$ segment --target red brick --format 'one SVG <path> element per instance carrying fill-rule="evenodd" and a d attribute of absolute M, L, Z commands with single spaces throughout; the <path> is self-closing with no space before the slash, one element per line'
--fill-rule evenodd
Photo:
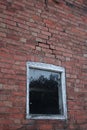
<path fill-rule="evenodd" d="M 12 65 L 8 63 L 2 62 L 0 63 L 0 67 L 5 68 L 11 69 L 10 68 Z"/>
<path fill-rule="evenodd" d="M 12 107 L 12 102 L 10 101 L 3 101 L 1 102 L 0 103 L 0 107 L 4 107 L 2 106 L 7 107 Z"/>
<path fill-rule="evenodd" d="M 46 129 L 47 130 L 51 130 L 52 129 L 52 125 L 48 124 L 45 125 L 44 123 L 43 125 L 39 126 L 39 129 L 42 130 Z"/>
<path fill-rule="evenodd" d="M 36 40 L 38 42 L 46 43 L 46 39 L 44 39 L 37 37 Z"/>
<path fill-rule="evenodd" d="M 3 22 L 6 24 L 13 25 L 11 26 L 16 26 L 16 22 L 14 21 L 12 21 L 7 19 L 3 19 Z"/>
<path fill-rule="evenodd" d="M 9 73 L 14 74 L 15 74 L 14 70 L 7 69 L 3 69 L 2 67 L 1 72 L 7 74 L 5 73 L 11 74 Z"/>
<path fill-rule="evenodd" d="M 55 22 L 51 20 L 47 19 L 44 19 L 45 24 L 46 22 L 47 27 L 54 28 L 55 28 Z"/>
<path fill-rule="evenodd" d="M 6 37 L 6 33 L 0 32 L 0 37 Z"/>
<path fill-rule="evenodd" d="M 49 45 L 43 43 L 39 43 L 39 47 L 45 48 L 49 48 Z"/>
<path fill-rule="evenodd" d="M 36 28 L 30 27 L 30 29 L 33 33 L 34 32 L 40 33 L 40 29 Z"/>
<path fill-rule="evenodd" d="M 46 48 L 42 48 L 43 53 L 44 52 L 51 53 L 52 55 L 52 50 Z"/>
<path fill-rule="evenodd" d="M 46 31 L 42 31 L 41 30 L 42 34 L 49 36 L 51 36 L 51 33 Z"/>
<path fill-rule="evenodd" d="M 47 53 L 46 52 L 46 57 L 55 58 L 55 55 Z"/>
<path fill-rule="evenodd" d="M 48 36 L 47 35 L 39 34 L 38 35 L 39 38 L 47 40 L 48 38 Z"/>

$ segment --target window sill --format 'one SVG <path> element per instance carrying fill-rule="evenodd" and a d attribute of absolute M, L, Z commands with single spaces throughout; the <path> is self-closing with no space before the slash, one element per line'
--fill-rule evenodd
<path fill-rule="evenodd" d="M 43 115 L 39 114 L 41 115 L 37 114 L 39 115 L 33 114 L 32 115 L 28 115 L 27 114 L 26 119 L 46 119 L 55 120 L 53 119 L 58 120 L 66 120 L 67 118 L 67 116 L 61 115 Z"/>

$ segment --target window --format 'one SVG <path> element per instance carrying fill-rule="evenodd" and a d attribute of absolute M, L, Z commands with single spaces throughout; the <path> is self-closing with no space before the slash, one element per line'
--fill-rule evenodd
<path fill-rule="evenodd" d="M 26 115 L 27 119 L 61 119 L 66 119 L 67 117 L 66 99 L 66 94 L 65 77 L 65 69 L 62 67 L 57 66 L 49 64 L 42 63 L 36 62 L 27 62 L 27 92 Z"/>

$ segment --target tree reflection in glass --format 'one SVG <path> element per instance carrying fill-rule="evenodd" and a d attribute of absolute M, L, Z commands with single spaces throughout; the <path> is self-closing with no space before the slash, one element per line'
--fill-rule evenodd
<path fill-rule="evenodd" d="M 61 114 L 60 108 L 59 105 L 59 88 L 61 85 L 61 73 L 52 72 L 43 70 L 35 69 L 31 69 L 30 72 L 30 82 L 29 86 L 30 90 L 29 94 L 30 96 L 30 105 L 29 103 L 30 107 L 29 106 L 30 110 L 30 114 L 52 114 L 50 115 L 55 114 Z"/>

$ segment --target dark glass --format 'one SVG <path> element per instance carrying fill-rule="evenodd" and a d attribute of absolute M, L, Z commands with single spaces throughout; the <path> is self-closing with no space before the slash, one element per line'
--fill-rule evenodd
<path fill-rule="evenodd" d="M 58 81 L 58 75 L 56 74 L 54 75 L 50 74 L 49 78 L 46 77 L 42 75 L 37 79 L 32 79 L 30 82 L 30 105 L 29 103 L 30 107 L 29 105 L 30 110 L 30 114 L 60 114 L 59 105 L 59 92 L 58 87 L 60 84 L 60 80 L 59 82 L 60 78 Z"/>

